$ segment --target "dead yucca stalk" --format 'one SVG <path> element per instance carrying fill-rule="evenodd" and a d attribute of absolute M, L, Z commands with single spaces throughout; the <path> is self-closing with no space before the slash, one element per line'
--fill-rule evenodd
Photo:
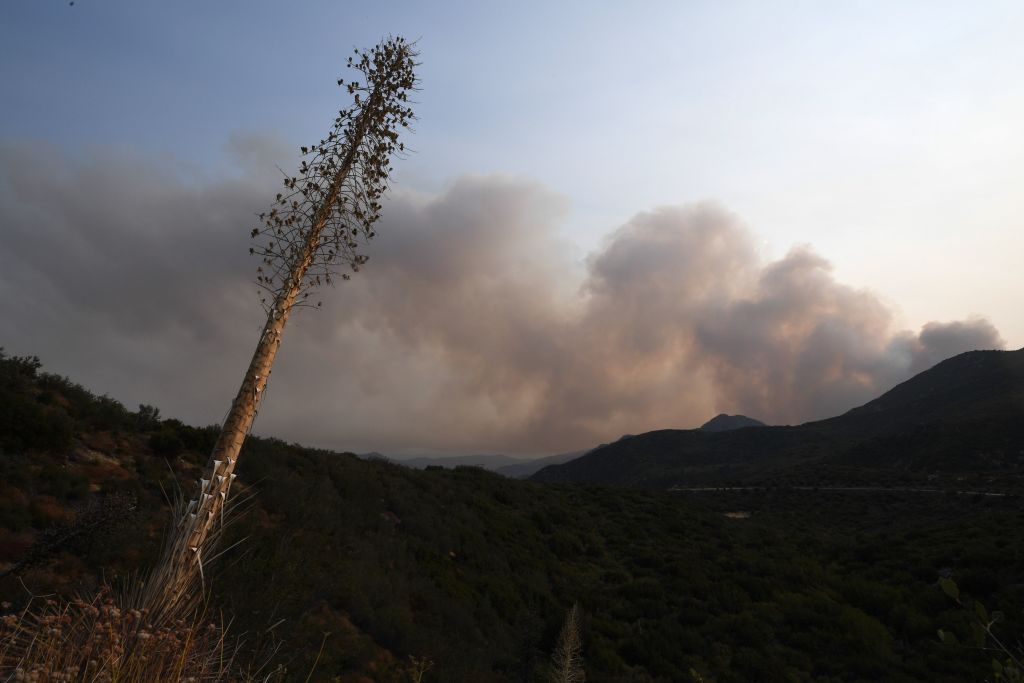
<path fill-rule="evenodd" d="M 303 147 L 304 160 L 297 176 L 284 179 L 285 191 L 277 195 L 273 209 L 259 216 L 263 223 L 250 234 L 255 243 L 249 252 L 262 258 L 256 283 L 271 297 L 263 299 L 268 315 L 253 356 L 215 445 L 204 476 L 198 482 L 197 492 L 180 513 L 167 554 L 153 576 L 148 589 L 152 601 L 172 615 L 192 605 L 199 594 L 195 589 L 211 546 L 213 531 L 222 515 L 235 474 L 239 453 L 255 418 L 288 319 L 294 307 L 306 303 L 312 287 L 331 282 L 343 265 L 357 271 L 367 258 L 357 252 L 360 240 L 370 239 L 382 208 L 380 201 L 387 187 L 392 155 L 405 149 L 398 141 L 399 130 L 408 128 L 414 116 L 407 99 L 416 86 L 414 48 L 402 38 L 387 39 L 368 51 L 358 51 L 348 64 L 362 74 L 362 80 L 346 84 L 354 103 L 340 111 L 328 136 L 312 147 Z"/>
<path fill-rule="evenodd" d="M 209 596 L 203 568 L 243 541 L 238 541 L 230 546 L 221 548 L 221 541 L 226 531 L 252 501 L 251 494 L 244 493 L 240 501 L 237 495 L 230 508 L 223 508 L 217 524 L 211 527 L 204 540 L 203 548 L 206 552 L 198 553 L 202 560 L 192 572 L 183 572 L 173 559 L 179 551 L 180 535 L 182 529 L 181 520 L 187 516 L 190 508 L 195 503 L 185 499 L 181 491 L 177 490 L 171 503 L 170 523 L 166 531 L 160 558 L 156 565 L 148 574 L 130 582 L 122 593 L 124 603 L 144 607 L 155 621 L 176 621 L 194 614 L 203 599 Z M 173 592 L 165 589 L 172 585 L 176 588 Z"/>
<path fill-rule="evenodd" d="M 556 647 L 552 654 L 552 660 L 549 680 L 553 683 L 584 683 L 585 675 L 581 651 L 582 645 L 579 620 L 579 606 L 574 603 L 567 614 L 557 642 Z"/>

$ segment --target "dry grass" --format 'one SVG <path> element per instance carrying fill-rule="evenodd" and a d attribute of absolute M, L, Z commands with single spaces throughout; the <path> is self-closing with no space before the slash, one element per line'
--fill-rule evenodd
<path fill-rule="evenodd" d="M 145 609 L 128 608 L 112 591 L 106 589 L 90 600 L 77 599 L 67 602 L 35 598 L 19 613 L 8 614 L 0 618 L 0 681 L 99 683 L 198 683 L 208 681 L 268 681 L 276 674 L 242 669 L 237 661 L 240 641 L 228 641 L 226 627 L 201 617 L 154 623 Z"/>
<path fill-rule="evenodd" d="M 281 679 L 285 669 L 271 669 L 269 661 L 277 652 L 272 631 L 265 632 L 248 644 L 239 636 L 228 638 L 228 629 L 222 620 L 209 619 L 205 599 L 210 595 L 202 568 L 218 557 L 215 548 L 225 528 L 221 522 L 204 540 L 203 553 L 195 553 L 196 571 L 175 572 L 167 557 L 173 557 L 178 528 L 188 516 L 186 504 L 179 493 L 174 504 L 162 561 L 146 577 L 130 580 L 121 591 L 104 587 L 94 596 L 67 601 L 34 596 L 20 612 L 8 614 L 9 604 L 0 607 L 0 681 L 47 683 L 201 683 L 205 682 L 258 683 Z"/>
<path fill-rule="evenodd" d="M 208 618 L 204 599 L 209 594 L 201 566 L 215 559 L 214 547 L 224 530 L 221 524 L 205 540 L 206 557 L 196 554 L 197 571 L 176 574 L 168 571 L 167 557 L 175 551 L 176 528 L 188 514 L 180 495 L 172 506 L 172 518 L 162 562 L 143 580 L 137 578 L 118 591 L 105 587 L 92 597 L 69 600 L 33 597 L 20 612 L 0 615 L 0 682 L 67 683 L 201 683 L 206 682 L 257 683 L 280 679 L 284 669 L 269 670 L 269 659 L 277 652 L 272 643 L 244 643 L 242 637 L 229 637 L 225 622 Z M 239 656 L 245 646 L 245 663 Z"/>

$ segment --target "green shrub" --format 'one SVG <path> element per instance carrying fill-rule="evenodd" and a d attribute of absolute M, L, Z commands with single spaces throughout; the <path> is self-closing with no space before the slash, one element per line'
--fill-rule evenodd
<path fill-rule="evenodd" d="M 184 445 L 177 431 L 171 426 L 164 425 L 157 431 L 152 433 L 148 438 L 149 445 L 155 454 L 165 457 L 173 457 L 179 454 L 182 450 Z"/>

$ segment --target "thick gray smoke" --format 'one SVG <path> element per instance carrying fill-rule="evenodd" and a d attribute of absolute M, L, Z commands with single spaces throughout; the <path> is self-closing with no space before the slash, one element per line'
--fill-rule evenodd
<path fill-rule="evenodd" d="M 419 197 L 396 193 L 388 202 L 369 265 L 351 281 L 323 294 L 324 311 L 299 314 L 290 326 L 257 431 L 307 443 L 350 449 L 544 452 L 573 449 L 654 428 L 695 426 L 717 412 L 741 412 L 771 423 L 794 423 L 833 415 L 857 405 L 948 356 L 970 349 L 1002 347 L 998 332 L 985 319 L 928 324 L 918 333 L 893 329 L 892 314 L 874 294 L 835 281 L 827 261 L 804 246 L 771 263 L 760 259 L 751 236 L 735 217 L 713 203 L 670 207 L 639 214 L 615 232 L 582 264 L 570 262 L 556 234 L 565 201 L 534 183 L 495 176 L 462 178 L 439 196 Z M 8 352 L 37 354 L 52 368 L 130 404 L 151 403 L 194 424 L 220 421 L 241 376 L 262 321 L 252 280 L 255 264 L 246 259 L 248 227 L 276 190 L 273 178 L 245 173 L 235 180 L 204 180 L 148 162 L 98 155 L 75 161 L 51 150 L 10 143 L 0 146 L 0 312 Z M 234 141 L 239 161 L 264 169 L 273 150 L 256 138 Z"/>

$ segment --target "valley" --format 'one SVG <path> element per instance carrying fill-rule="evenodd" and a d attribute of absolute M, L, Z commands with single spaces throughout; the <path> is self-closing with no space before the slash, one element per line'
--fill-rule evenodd
<path fill-rule="evenodd" d="M 984 653 L 937 642 L 940 627 L 971 638 L 971 617 L 938 589 L 938 579 L 952 576 L 967 596 L 1008 614 L 999 629 L 1007 638 L 1024 630 L 1024 510 L 1012 470 L 949 473 L 940 485 L 934 472 L 837 467 L 743 470 L 741 478 L 777 483 L 732 485 L 724 481 L 667 490 L 606 484 L 520 481 L 472 467 L 418 469 L 254 437 L 246 443 L 237 513 L 224 542 L 234 550 L 218 563 L 210 582 L 212 603 L 232 617 L 232 630 L 274 638 L 290 678 L 346 681 L 407 681 L 409 656 L 430 658 L 428 681 L 540 681 L 568 606 L 580 605 L 587 679 L 593 681 L 835 681 L 957 681 L 974 679 L 990 665 Z M 217 431 L 154 418 L 151 409 L 134 412 L 22 359 L 4 358 L 2 414 L 18 418 L 4 423 L 0 477 L 0 560 L 9 572 L 0 581 L 0 598 L 19 606 L 30 592 L 68 594 L 110 581 L 124 581 L 156 558 L 167 514 L 165 492 L 195 476 Z M 54 544 L 48 529 L 73 523 L 88 501 L 128 495 L 135 504 L 123 517 Z M 858 471 L 867 482 L 889 477 L 892 486 L 850 485 Z"/>

